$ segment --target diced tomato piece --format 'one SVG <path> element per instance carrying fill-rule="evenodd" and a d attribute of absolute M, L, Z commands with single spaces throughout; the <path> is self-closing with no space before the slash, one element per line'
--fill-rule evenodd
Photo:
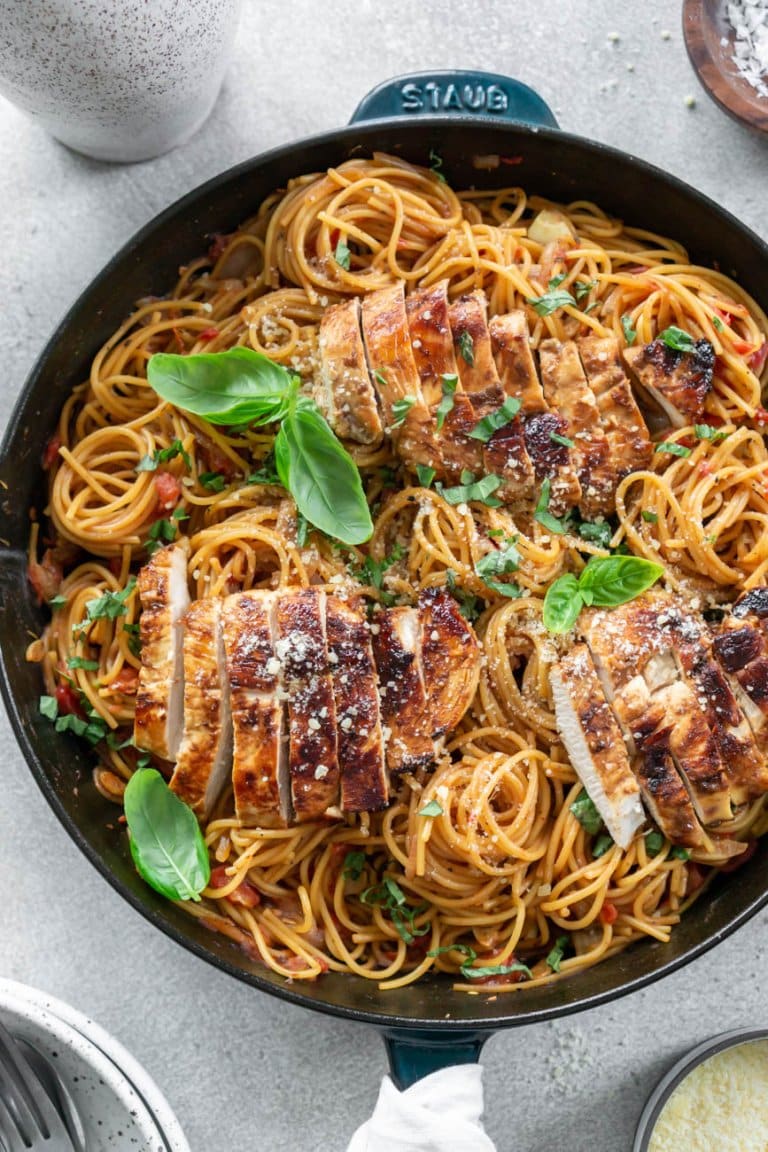
<path fill-rule="evenodd" d="M 696 446 L 696 439 L 692 436 L 688 435 L 679 438 L 676 442 L 680 445 L 687 448 L 692 449 Z"/>
<path fill-rule="evenodd" d="M 85 719 L 85 714 L 80 701 L 78 694 L 70 684 L 64 683 L 56 686 L 55 691 L 55 697 L 57 702 L 59 714 L 66 715 L 75 715 Z"/>
<path fill-rule="evenodd" d="M 137 669 L 130 665 L 124 665 L 120 672 L 110 684 L 111 690 L 127 695 L 136 695 L 139 674 Z"/>
<path fill-rule="evenodd" d="M 214 340 L 220 333 L 218 329 L 214 327 L 209 327 L 198 334 L 199 339 L 206 342 Z"/>
<path fill-rule="evenodd" d="M 46 549 L 40 562 L 34 560 L 29 563 L 27 575 L 40 603 L 51 600 L 58 594 L 63 577 L 63 567 L 54 557 L 52 549 Z"/>
<path fill-rule="evenodd" d="M 62 443 L 61 435 L 56 431 L 49 439 L 44 450 L 42 462 L 44 470 L 50 469 L 57 459 Z"/>
<path fill-rule="evenodd" d="M 751 342 L 749 342 L 742 340 L 733 340 L 733 349 L 740 355 L 754 354 L 756 350 Z"/>
<path fill-rule="evenodd" d="M 330 235 L 330 243 L 332 250 L 336 251 L 335 250 L 338 244 L 340 237 L 340 229 L 334 229 Z"/>
<path fill-rule="evenodd" d="M 747 847 L 745 851 L 739 855 L 731 858 L 723 865 L 718 869 L 723 872 L 729 873 L 737 870 L 749 861 L 754 855 L 757 849 L 758 842 L 756 837 L 747 841 Z"/>
<path fill-rule="evenodd" d="M 175 505 L 181 495 L 182 487 L 178 478 L 171 473 L 161 470 L 155 472 L 153 477 L 158 497 L 158 505 L 162 508 L 166 509 Z"/>
<path fill-rule="evenodd" d="M 762 345 L 749 357 L 747 362 L 749 367 L 757 376 L 761 375 L 766 363 L 768 359 L 768 341 L 764 341 Z"/>
<path fill-rule="evenodd" d="M 293 955 L 282 961 L 282 965 L 288 970 L 294 972 L 303 972 L 308 970 L 308 966 L 306 961 L 302 956 Z M 320 967 L 322 975 L 328 971 L 328 964 L 323 957 L 315 957 L 316 962 Z"/>
<path fill-rule="evenodd" d="M 251 908 L 258 906 L 261 902 L 261 897 L 259 893 L 247 880 L 243 880 L 227 897 L 232 903 Z M 231 882 L 232 877 L 227 874 L 227 867 L 222 865 L 215 868 L 211 871 L 210 884 L 212 888 L 222 888 Z"/>
<path fill-rule="evenodd" d="M 607 900 L 603 903 L 599 916 L 602 922 L 608 925 L 614 924 L 618 917 L 618 908 L 611 902 Z"/>
<path fill-rule="evenodd" d="M 719 317 L 729 328 L 732 324 L 732 315 L 723 309 L 719 308 L 715 308 L 715 312 Z"/>
<path fill-rule="evenodd" d="M 768 411 L 763 407 L 758 407 L 755 412 L 754 421 L 760 426 L 768 426 Z"/>

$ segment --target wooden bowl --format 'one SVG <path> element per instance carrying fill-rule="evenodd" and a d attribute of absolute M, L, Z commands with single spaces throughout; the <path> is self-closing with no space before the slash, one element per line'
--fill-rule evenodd
<path fill-rule="evenodd" d="M 683 0 L 683 28 L 685 44 L 692 64 L 705 90 L 726 113 L 755 130 L 768 133 L 768 97 L 762 96 L 741 76 L 733 59 L 735 33 L 727 18 L 725 0 Z"/>

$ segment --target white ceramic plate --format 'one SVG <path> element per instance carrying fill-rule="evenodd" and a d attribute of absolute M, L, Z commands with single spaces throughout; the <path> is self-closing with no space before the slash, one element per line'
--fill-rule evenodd
<path fill-rule="evenodd" d="M 189 1152 L 189 1146 L 175 1117 L 163 1095 L 139 1063 L 105 1030 L 71 1007 L 44 993 L 13 981 L 0 979 L 0 1015 L 11 1030 L 35 1044 L 51 1057 L 77 1104 L 86 1131 L 89 1152 Z"/>

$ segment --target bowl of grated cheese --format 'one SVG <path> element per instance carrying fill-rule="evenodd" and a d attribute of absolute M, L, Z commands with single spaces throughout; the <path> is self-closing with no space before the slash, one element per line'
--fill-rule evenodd
<path fill-rule="evenodd" d="M 768 1146 L 768 1030 L 740 1029 L 720 1034 L 703 1042 L 687 1053 L 666 1073 L 649 1098 L 639 1121 L 632 1152 L 736 1152 L 764 1152 Z"/>
<path fill-rule="evenodd" d="M 768 0 L 685 0 L 683 7 L 683 26 L 684 38 L 689 57 L 699 80 L 712 99 L 729 115 L 755 130 L 768 133 Z"/>

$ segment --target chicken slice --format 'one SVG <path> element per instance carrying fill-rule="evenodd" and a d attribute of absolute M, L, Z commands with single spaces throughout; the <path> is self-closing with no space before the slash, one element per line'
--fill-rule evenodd
<path fill-rule="evenodd" d="M 330 597 L 326 600 L 326 631 L 337 722 L 338 757 L 341 776 L 341 809 L 345 812 L 375 811 L 386 807 L 389 795 L 376 673 L 370 632 L 361 602 Z"/>
<path fill-rule="evenodd" d="M 612 467 L 607 439 L 602 429 L 597 404 L 582 368 L 575 342 L 549 339 L 542 342 L 539 348 L 539 357 L 544 395 L 550 406 L 568 421 L 569 428 L 568 435 L 574 442 L 571 456 L 581 487 L 580 512 L 589 520 L 615 512 L 615 492 L 618 482 L 616 470 Z"/>
<path fill-rule="evenodd" d="M 547 478 L 551 484 L 549 510 L 556 516 L 562 515 L 578 503 L 581 497 L 581 486 L 571 463 L 568 448 L 552 439 L 552 435 L 567 436 L 567 421 L 554 412 L 550 412 L 539 380 L 530 346 L 528 325 L 524 312 L 519 310 L 491 318 L 489 328 L 498 371 L 505 396 L 516 398 L 521 402 L 520 414 L 523 425 L 525 449 L 533 467 L 534 479 L 540 484 Z M 520 455 L 517 445 L 512 445 L 517 459 Z M 514 424 L 510 426 L 512 436 L 517 432 Z"/>
<path fill-rule="evenodd" d="M 284 705 L 282 701 L 281 664 L 276 655 L 276 594 L 268 591 L 254 590 L 228 596 L 223 603 L 222 618 L 225 655 L 230 688 L 233 735 L 232 777 L 236 815 L 244 824 L 271 827 L 287 826 L 292 819 Z"/>
<path fill-rule="evenodd" d="M 677 352 L 658 338 L 649 344 L 624 348 L 623 357 L 639 391 L 659 407 L 674 427 L 682 427 L 694 422 L 702 414 L 706 398 L 712 387 L 715 357 L 713 345 L 706 339 L 697 340 L 692 352 Z"/>
<path fill-rule="evenodd" d="M 428 700 L 421 658 L 420 616 L 416 608 L 396 607 L 377 614 L 373 637 L 373 648 L 379 676 L 382 721 L 385 727 L 387 765 L 391 773 L 411 771 L 428 766 L 438 757 L 438 746 L 430 731 Z"/>
<path fill-rule="evenodd" d="M 559 733 L 574 768 L 615 842 L 624 849 L 628 848 L 638 830 L 645 821 L 638 784 L 632 771 L 619 727 L 606 700 L 587 646 L 580 643 L 550 670 L 550 681 Z"/>
<path fill-rule="evenodd" d="M 762 610 L 758 613 L 750 610 L 750 604 L 762 608 L 763 600 L 754 595 L 764 590 L 754 589 L 736 602 L 732 611 L 722 622 L 713 642 L 715 656 L 728 676 L 735 695 L 748 721 L 763 756 L 768 755 L 768 636 Z"/>
<path fill-rule="evenodd" d="M 676 769 L 668 744 L 668 731 L 663 730 L 647 741 L 634 762 L 634 769 L 643 794 L 643 799 L 654 821 L 665 836 L 674 844 L 678 844 L 691 850 L 712 851 L 712 841 L 699 822 L 687 789 Z"/>
<path fill-rule="evenodd" d="M 379 444 L 384 433 L 366 359 L 360 325 L 360 298 L 354 297 L 326 309 L 321 320 L 319 334 L 320 367 L 314 390 L 314 398 L 335 433 L 342 438 L 373 446 Z"/>
<path fill-rule="evenodd" d="M 439 740 L 457 727 L 472 702 L 476 691 L 480 670 L 480 649 L 473 628 L 461 614 L 454 598 L 439 589 L 422 589 L 418 600 L 421 660 L 426 693 L 426 705 L 429 717 L 428 730 L 434 739 Z"/>
<path fill-rule="evenodd" d="M 337 725 L 326 633 L 326 595 L 312 588 L 278 593 L 276 613 L 278 637 L 274 650 L 282 666 L 283 688 L 288 700 L 288 755 L 292 805 L 298 822 L 339 816 L 340 777 L 337 744 Z"/>
<path fill-rule="evenodd" d="M 193 601 L 184 618 L 184 733 L 170 787 L 202 820 L 207 817 L 230 776 L 232 763 L 232 730 L 229 693 L 221 621 L 222 601 L 216 597 Z"/>
<path fill-rule="evenodd" d="M 364 297 L 362 304 L 362 329 L 366 354 L 374 387 L 378 396 L 385 430 L 391 432 L 397 452 L 410 467 L 422 464 L 433 467 L 441 474 L 442 458 L 432 419 L 423 395 L 411 345 L 407 320 L 403 284 L 399 283 L 393 287 L 375 291 Z M 393 406 L 399 401 L 412 402 L 404 415 L 396 412 Z"/>
<path fill-rule="evenodd" d="M 652 458 L 653 448 L 647 428 L 636 402 L 628 379 L 621 364 L 618 340 L 612 335 L 603 337 L 592 335 L 579 340 L 578 348 L 587 381 L 596 399 L 602 427 L 608 444 L 610 465 L 618 481 L 630 473 L 647 468 Z"/>
<path fill-rule="evenodd" d="M 134 728 L 134 740 L 137 747 L 166 760 L 176 760 L 183 730 L 184 692 L 184 664 L 182 619 L 190 603 L 187 581 L 187 547 L 179 544 L 159 549 L 138 574 L 138 588 L 142 609 L 140 620 L 141 662 L 137 692 Z"/>

